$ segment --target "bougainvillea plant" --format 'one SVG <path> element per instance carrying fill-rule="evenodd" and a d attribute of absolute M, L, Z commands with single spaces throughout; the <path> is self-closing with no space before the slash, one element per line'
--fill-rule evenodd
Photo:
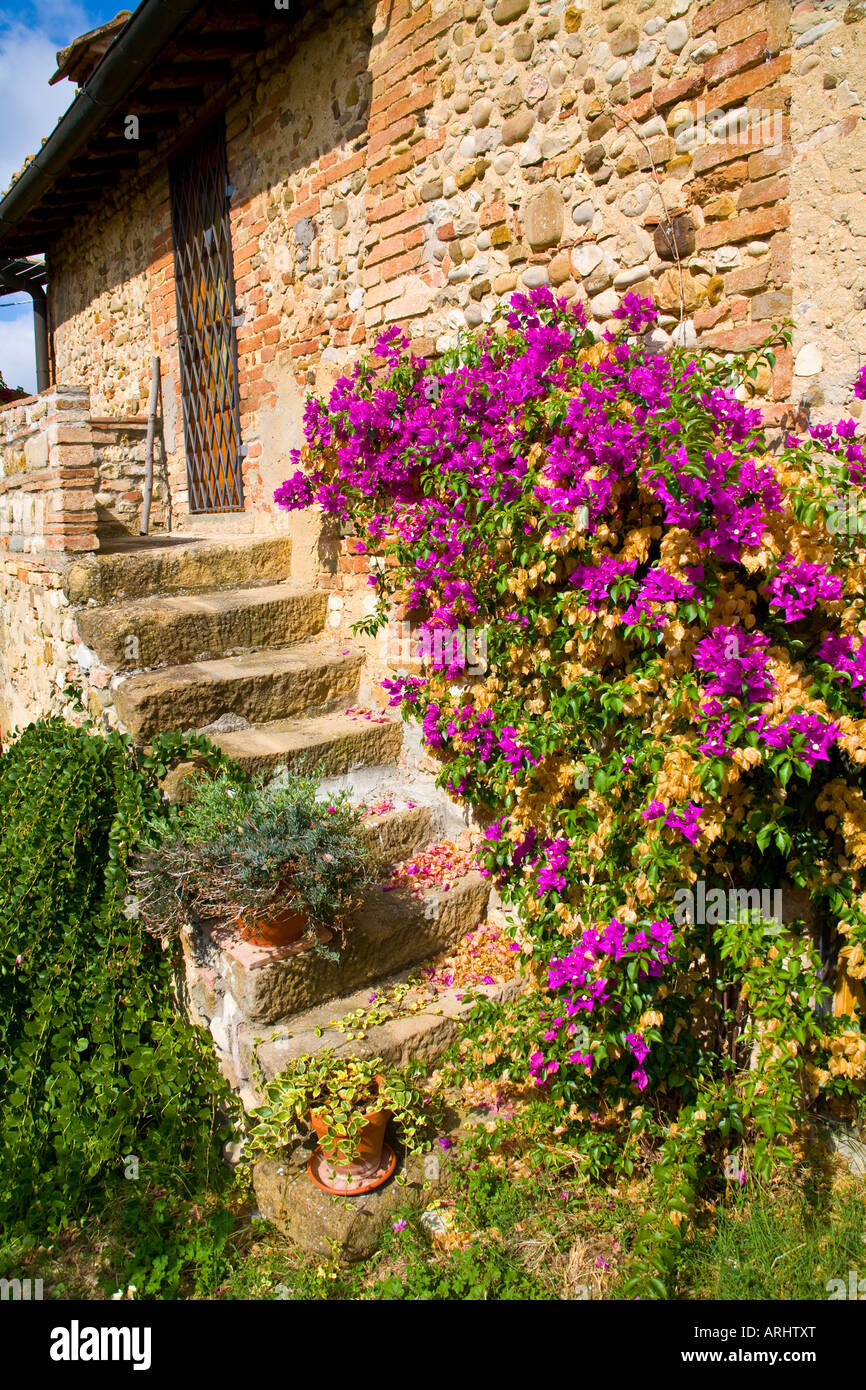
<path fill-rule="evenodd" d="M 654 1168 L 671 1217 L 645 1267 L 662 1291 L 665 1240 L 685 1227 L 701 1163 L 723 1167 L 725 1155 L 753 1138 L 752 1164 L 767 1168 L 811 1100 L 845 1109 L 866 1078 L 866 1039 L 861 1029 L 866 953 L 866 545 L 856 525 L 866 463 L 853 419 L 770 441 L 752 397 L 759 365 L 776 362 L 770 343 L 749 358 L 655 348 L 653 303 L 628 293 L 614 314 L 619 328 L 596 337 L 581 307 L 542 290 L 520 296 L 480 335 L 432 363 L 414 357 L 400 331 L 391 328 L 324 400 L 309 399 L 298 469 L 275 496 L 288 509 L 312 505 L 353 524 L 370 556 L 377 606 L 365 629 L 375 632 L 402 603 L 420 632 L 426 663 L 387 682 L 390 703 L 421 723 L 425 744 L 442 759 L 441 785 L 473 805 L 486 830 L 485 864 L 518 912 L 534 988 L 508 1005 L 479 1005 L 461 1062 L 538 1089 L 559 1104 L 587 1154 L 611 1153 L 597 1135 L 617 1130 L 619 1160 L 630 1172 L 638 1138 L 661 1145 Z M 763 912 L 767 890 L 782 895 L 782 918 Z M 854 396 L 866 399 L 866 368 L 854 382 Z M 470 646 L 485 656 L 481 673 L 465 656 Z"/>

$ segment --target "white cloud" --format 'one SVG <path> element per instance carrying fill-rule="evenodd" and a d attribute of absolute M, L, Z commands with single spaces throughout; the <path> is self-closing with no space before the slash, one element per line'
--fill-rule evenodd
<path fill-rule="evenodd" d="M 28 155 L 35 153 L 75 96 L 75 87 L 67 80 L 50 87 L 49 80 L 56 69 L 57 44 L 44 33 L 15 22 L 0 30 L 0 90 L 3 94 L 3 119 L 0 128 L 0 190 L 5 189 Z"/>
<path fill-rule="evenodd" d="M 10 8 L 0 0 L 0 92 L 2 96 L 2 120 L 0 124 L 0 192 L 6 189 L 28 155 L 35 154 L 76 95 L 76 85 L 67 80 L 50 87 L 49 80 L 56 69 L 56 52 L 79 35 L 110 19 L 118 8 L 107 0 L 36 0 L 35 6 L 19 3 L 17 20 L 8 18 Z M 35 357 L 32 306 L 29 297 L 0 297 L 0 372 L 8 385 L 35 391 Z M 25 23 L 35 9 L 35 23 Z"/>
<path fill-rule="evenodd" d="M 0 299 L 0 373 L 8 386 L 15 387 L 21 386 L 33 394 L 36 389 L 35 358 L 35 345 L 33 324 L 32 303 L 28 296 L 19 305 L 17 297 Z"/>

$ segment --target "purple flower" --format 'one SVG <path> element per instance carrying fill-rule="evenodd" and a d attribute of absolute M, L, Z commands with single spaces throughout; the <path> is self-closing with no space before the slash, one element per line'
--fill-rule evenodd
<path fill-rule="evenodd" d="M 698 819 L 702 813 L 702 808 L 697 803 L 689 803 L 684 811 L 680 814 L 669 813 L 663 823 L 665 827 L 677 831 L 693 845 L 697 843 L 700 833 L 697 824 Z"/>
<path fill-rule="evenodd" d="M 311 479 L 301 471 L 297 471 L 274 492 L 274 499 L 278 505 L 289 510 L 302 509 L 310 506 L 314 499 L 313 488 Z"/>
<path fill-rule="evenodd" d="M 649 1049 L 642 1036 L 638 1033 L 628 1033 L 626 1036 L 626 1041 L 638 1064 L 642 1063 L 649 1054 Z"/>
<path fill-rule="evenodd" d="M 819 761 L 828 761 L 830 750 L 841 734 L 840 725 L 833 723 L 826 723 L 813 713 L 791 715 L 779 725 L 768 726 L 766 717 L 761 717 L 750 725 L 767 747 L 775 749 L 791 748 L 794 753 L 811 768 Z"/>
<path fill-rule="evenodd" d="M 769 699 L 775 687 L 767 671 L 766 649 L 769 645 L 769 638 L 762 633 L 750 633 L 739 626 L 719 626 L 696 646 L 694 664 L 708 675 L 705 685 L 708 694 L 719 697 L 732 696 L 750 703 Z"/>
<path fill-rule="evenodd" d="M 546 861 L 538 875 L 538 896 L 542 896 L 547 891 L 552 890 L 561 894 L 566 890 L 565 872 L 568 866 L 569 852 L 569 841 L 564 836 L 558 839 L 546 841 L 544 845 Z"/>
<path fill-rule="evenodd" d="M 839 600 L 842 596 L 842 582 L 840 578 L 831 574 L 820 564 L 798 564 L 790 554 L 780 558 L 776 574 L 767 582 L 766 587 L 771 608 L 777 607 L 782 609 L 786 623 L 794 622 L 810 613 L 820 600 Z"/>

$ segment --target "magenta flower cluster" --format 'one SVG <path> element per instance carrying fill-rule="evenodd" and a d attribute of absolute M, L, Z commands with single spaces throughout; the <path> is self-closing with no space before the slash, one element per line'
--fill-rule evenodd
<path fill-rule="evenodd" d="M 820 601 L 834 601 L 842 598 L 842 583 L 839 577 L 831 574 L 820 564 L 797 563 L 792 556 L 786 555 L 780 559 L 777 572 L 767 583 L 765 587 L 769 598 L 770 608 L 781 608 L 786 623 L 793 623 L 811 613 Z"/>
<path fill-rule="evenodd" d="M 692 845 L 696 843 L 700 833 L 698 822 L 703 808 L 697 803 L 688 803 L 683 811 L 668 810 L 662 801 L 655 799 L 641 812 L 642 818 L 651 823 L 664 817 L 663 826 L 679 833 Z"/>
<path fill-rule="evenodd" d="M 695 648 L 694 663 L 697 668 L 706 673 L 705 688 L 709 695 L 719 697 L 734 696 L 750 704 L 766 700 L 771 696 L 774 686 L 768 671 L 766 649 L 770 646 L 769 638 L 762 633 L 750 632 L 735 625 L 725 626 L 720 625 L 709 635 L 700 641 Z"/>
<path fill-rule="evenodd" d="M 541 1012 L 542 1041 L 549 1045 L 545 1053 L 538 1049 L 529 1058 L 529 1070 L 537 1085 L 542 1085 L 558 1072 L 562 1063 L 583 1067 L 588 1075 L 594 1064 L 593 1052 L 574 1044 L 574 1039 L 593 1021 L 600 1023 L 604 1005 L 611 1005 L 606 1014 L 618 1012 L 621 1007 L 619 987 L 621 977 L 627 977 L 632 961 L 637 965 L 636 975 L 639 982 L 658 979 L 672 958 L 670 948 L 675 928 L 667 921 L 656 921 L 643 928 L 614 919 L 604 930 L 586 929 L 568 955 L 551 961 L 547 971 L 548 988 L 555 997 L 550 1007 Z M 640 1090 L 647 1086 L 647 1075 L 642 1065 L 650 1050 L 641 1035 L 633 1032 L 625 1036 L 637 1064 L 630 1077 Z"/>

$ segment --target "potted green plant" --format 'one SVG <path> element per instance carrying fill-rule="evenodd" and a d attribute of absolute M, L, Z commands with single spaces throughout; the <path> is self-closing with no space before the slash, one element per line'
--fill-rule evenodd
<path fill-rule="evenodd" d="M 138 855 L 134 874 L 140 914 L 146 927 L 164 940 L 175 936 L 183 925 L 217 920 L 257 944 L 303 948 L 329 938 L 329 928 L 339 924 L 360 901 L 373 876 L 374 856 L 361 836 L 361 812 L 352 806 L 346 792 L 320 800 L 315 780 L 286 774 L 268 781 L 223 768 L 214 776 L 198 773 L 188 800 L 168 824 L 155 825 L 149 841 Z"/>
<path fill-rule="evenodd" d="M 419 1086 L 419 1067 L 401 1069 L 383 1062 L 381 1058 L 339 1057 L 327 1049 L 318 1054 L 300 1057 L 266 1085 L 264 1104 L 252 1113 L 254 1127 L 246 1149 L 250 1156 L 278 1155 L 298 1133 L 314 1131 L 320 1143 L 307 1165 L 311 1182 L 328 1192 L 355 1196 L 381 1186 L 394 1172 L 397 1157 L 385 1140 L 386 1125 L 392 1121 L 407 1152 L 418 1152 L 430 1147 L 428 1136 L 432 1118 L 430 1096 L 425 1096 Z"/>

